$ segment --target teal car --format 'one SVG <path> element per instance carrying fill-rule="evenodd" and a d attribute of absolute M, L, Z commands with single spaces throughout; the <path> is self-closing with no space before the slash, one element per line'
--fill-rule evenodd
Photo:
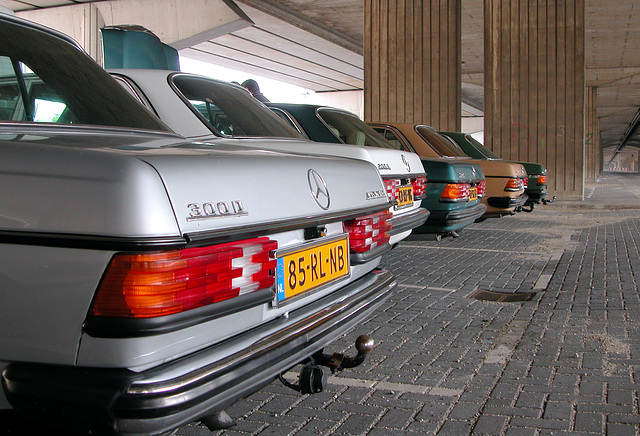
<path fill-rule="evenodd" d="M 486 180 L 481 167 L 475 163 L 450 159 L 428 158 L 420 157 L 421 161 L 427 175 L 426 197 L 422 200 L 421 206 L 429 210 L 430 215 L 424 224 L 413 229 L 413 233 L 434 234 L 438 239 L 443 236 L 458 236 L 457 232 L 472 223 L 486 212 L 487 206 L 480 201 L 486 190 Z M 335 108 L 307 104 L 267 103 L 269 107 L 306 137 L 314 141 L 358 145 L 406 150 L 397 140 L 383 133 L 382 137 L 353 113 Z"/>
<path fill-rule="evenodd" d="M 546 204 L 554 201 L 555 197 L 550 200 L 546 200 L 547 192 L 547 170 L 545 166 L 541 164 L 533 162 L 515 162 L 523 165 L 526 169 L 528 180 L 527 187 L 524 194 L 528 195 L 528 199 L 524 206 L 529 206 L 533 210 L 534 205 L 542 203 Z M 453 141 L 460 146 L 467 155 L 475 159 L 496 160 L 502 160 L 499 156 L 478 141 L 469 134 L 457 132 L 439 132 Z"/>

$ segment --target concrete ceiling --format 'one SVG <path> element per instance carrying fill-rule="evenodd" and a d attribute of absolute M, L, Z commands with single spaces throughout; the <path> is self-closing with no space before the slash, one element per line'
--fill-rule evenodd
<path fill-rule="evenodd" d="M 280 80 L 318 91 L 354 90 L 363 88 L 363 50 L 364 0 L 234 0 L 255 25 L 190 46 L 180 51 L 181 55 L 262 76 Z M 598 86 L 598 112 L 603 146 L 617 148 L 630 128 L 640 107 L 640 26 L 640 0 L 618 0 L 614 2 L 598 0 L 586 0 L 586 22 L 585 49 L 587 86 Z M 483 103 L 483 0 L 462 0 L 462 61 L 463 103 L 468 113 L 481 114 Z M 96 0 L 0 0 L 0 5 L 19 11 L 91 2 Z M 632 134 L 627 146 L 640 147 L 640 139 Z"/>

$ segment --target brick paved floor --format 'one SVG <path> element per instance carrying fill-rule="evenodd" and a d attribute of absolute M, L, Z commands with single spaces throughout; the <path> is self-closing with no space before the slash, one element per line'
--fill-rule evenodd
<path fill-rule="evenodd" d="M 438 242 L 419 236 L 409 238 L 384 258 L 383 266 L 396 274 L 399 284 L 389 303 L 371 319 L 337 342 L 333 351 L 352 351 L 352 341 L 361 333 L 371 333 L 377 341 L 377 349 L 363 365 L 331 378 L 327 392 L 303 397 L 275 382 L 227 410 L 238 422 L 232 429 L 213 433 L 223 435 L 315 435 L 319 434 L 354 435 L 426 434 L 449 435 L 640 435 L 639 391 L 640 387 L 640 300 L 638 290 L 640 267 L 640 209 L 619 207 L 631 203 L 640 208 L 638 197 L 614 176 L 587 188 L 589 201 L 575 205 L 557 203 L 537 207 L 533 213 L 485 221 L 466 228 L 458 239 L 446 238 Z M 499 303 L 468 298 L 476 289 L 506 293 L 537 292 L 531 302 Z M 211 434 L 205 427 L 195 424 L 181 428 L 177 434 L 185 436 Z M 613 192 L 623 201 L 608 209 L 606 202 Z"/>
<path fill-rule="evenodd" d="M 586 185 L 584 202 L 557 202 L 516 216 L 490 220 L 467 227 L 458 239 L 446 238 L 438 242 L 422 236 L 412 236 L 383 258 L 383 267 L 393 271 L 399 284 L 387 305 L 366 322 L 335 343 L 331 350 L 353 354 L 353 340 L 362 333 L 373 334 L 377 348 L 363 365 L 330 378 L 327 391 L 304 397 L 276 382 L 227 409 L 237 424 L 229 430 L 217 431 L 214 435 L 456 435 L 581 435 L 640 436 L 640 292 L 640 175 L 605 175 L 595 184 Z M 0 415 L 0 433 L 10 435 L 37 435 L 54 433 L 22 423 L 15 415 Z M 514 295 L 535 291 L 532 301 L 504 303 L 469 298 L 478 290 Z M 179 436 L 201 436 L 213 434 L 203 426 L 195 423 L 178 429 Z"/>

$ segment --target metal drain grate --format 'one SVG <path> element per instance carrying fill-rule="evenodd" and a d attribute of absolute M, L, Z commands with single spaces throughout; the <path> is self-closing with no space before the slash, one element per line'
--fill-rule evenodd
<path fill-rule="evenodd" d="M 473 298 L 479 300 L 485 301 L 506 302 L 516 302 L 529 301 L 533 299 L 537 292 L 522 292 L 514 293 L 500 292 L 484 290 L 476 290 L 468 295 L 469 298 Z"/>

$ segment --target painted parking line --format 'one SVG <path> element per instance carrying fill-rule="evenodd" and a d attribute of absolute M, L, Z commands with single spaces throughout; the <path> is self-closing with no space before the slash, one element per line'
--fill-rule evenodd
<path fill-rule="evenodd" d="M 509 324 L 496 340 L 494 348 L 489 352 L 485 358 L 484 363 L 489 364 L 496 364 L 505 365 L 509 360 L 526 329 L 528 322 L 529 321 L 516 319 Z"/>
<path fill-rule="evenodd" d="M 503 253 L 512 253 L 528 255 L 540 255 L 540 253 L 536 251 L 509 250 L 482 249 L 475 248 L 461 247 L 439 247 L 427 246 L 408 244 L 402 244 L 401 247 L 404 248 L 427 249 L 448 250 L 460 251 L 471 252 L 480 252 Z"/>
<path fill-rule="evenodd" d="M 553 276 L 553 274 L 542 274 L 538 279 L 534 285 L 533 288 L 535 290 L 546 289 L 546 288 L 550 281 Z"/>
<path fill-rule="evenodd" d="M 381 391 L 379 390 L 391 391 L 395 393 L 403 393 L 426 394 L 440 396 L 453 397 L 461 395 L 464 391 L 461 389 L 444 388 L 435 386 L 425 386 L 401 383 L 394 383 L 382 381 L 374 381 L 347 377 L 329 376 L 327 380 L 328 384 L 337 386 L 366 388 Z M 285 373 L 285 378 L 289 380 L 294 380 L 298 378 L 298 373 L 292 372 Z"/>

